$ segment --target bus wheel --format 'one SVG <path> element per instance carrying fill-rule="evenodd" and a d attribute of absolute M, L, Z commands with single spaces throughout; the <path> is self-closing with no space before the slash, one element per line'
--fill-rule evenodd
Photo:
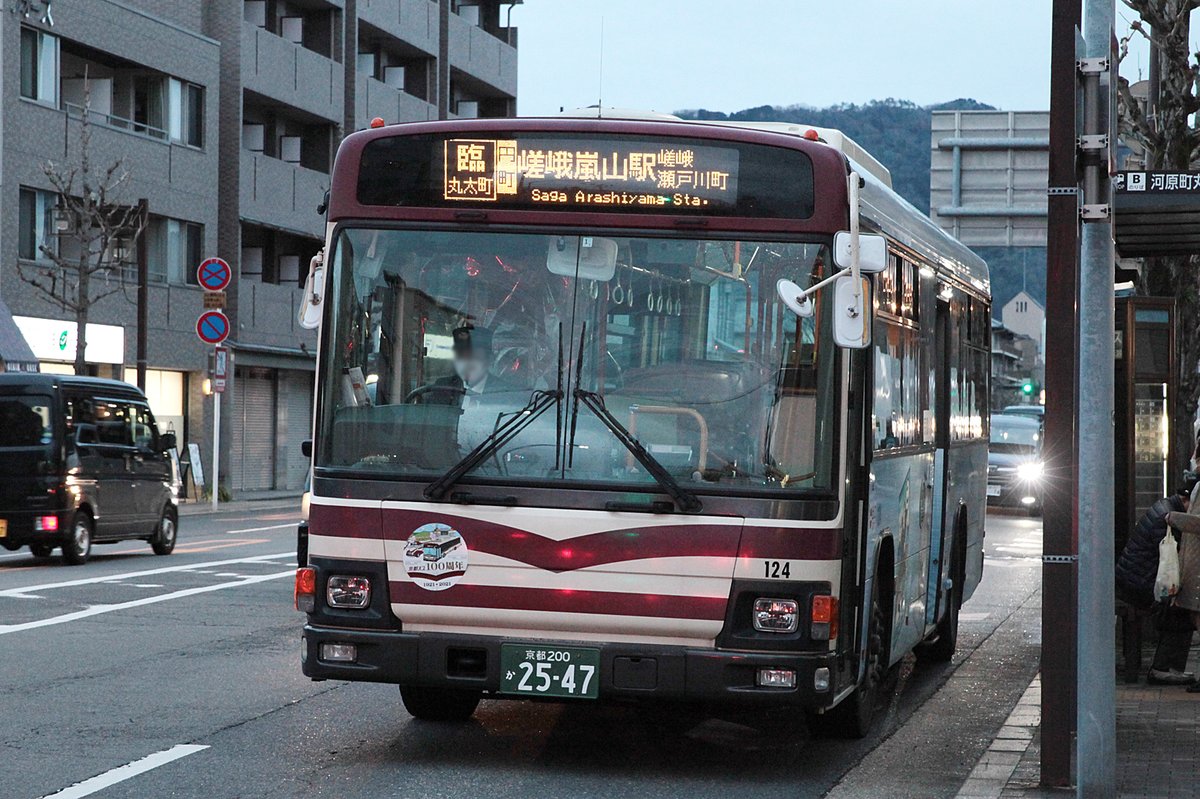
<path fill-rule="evenodd" d="M 481 691 L 417 687 L 401 685 L 399 689 L 404 707 L 415 718 L 428 721 L 465 721 L 473 715 L 481 699 Z"/>
<path fill-rule="evenodd" d="M 888 651 L 890 638 L 884 616 L 884 607 L 879 594 L 879 581 L 878 576 L 873 582 L 868 640 L 867 661 L 863 680 L 853 693 L 836 706 L 822 714 L 811 714 L 808 718 L 811 733 L 820 737 L 849 738 L 864 738 L 869 732 L 878 701 L 880 688 L 886 681 L 888 669 Z"/>

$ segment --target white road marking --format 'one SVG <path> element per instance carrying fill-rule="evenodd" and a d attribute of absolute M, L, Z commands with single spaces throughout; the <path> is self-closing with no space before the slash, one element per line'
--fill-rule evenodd
<path fill-rule="evenodd" d="M 295 528 L 298 523 L 290 523 L 286 524 L 267 526 L 241 529 L 226 531 L 226 534 L 232 535 L 235 534 L 256 532 L 280 529 Z"/>
<path fill-rule="evenodd" d="M 959 621 L 972 622 L 985 621 L 991 614 L 987 612 L 980 612 L 964 613 L 960 612 Z"/>
<path fill-rule="evenodd" d="M 225 566 L 233 564 L 248 564 L 268 562 L 279 558 L 296 556 L 294 550 L 280 553 L 175 566 L 131 572 L 115 575 L 109 575 L 0 590 L 0 597 L 18 597 L 39 591 L 100 583 L 116 579 L 126 579 L 177 572 L 194 570 L 199 568 Z"/>
<path fill-rule="evenodd" d="M 124 781 L 197 752 L 207 749 L 208 745 L 178 745 L 171 748 L 134 761 L 78 783 L 53 794 L 47 795 L 41 799 L 81 799 Z"/>
<path fill-rule="evenodd" d="M 283 572 L 257 576 L 213 585 L 197 587 L 115 604 L 91 606 L 87 609 L 35 621 L 10 625 L 0 625 L 0 635 L 57 625 L 95 616 L 215 591 L 259 583 L 294 575 L 294 569 Z"/>
<path fill-rule="evenodd" d="M 163 584 L 143 583 L 135 583 L 131 586 L 141 588 L 160 588 L 164 587 Z"/>

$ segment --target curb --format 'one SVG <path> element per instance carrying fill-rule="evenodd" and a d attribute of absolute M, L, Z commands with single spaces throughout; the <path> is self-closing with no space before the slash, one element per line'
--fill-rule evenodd
<path fill-rule="evenodd" d="M 1000 799 L 1023 756 L 1029 748 L 1040 722 L 1041 674 L 1035 676 L 987 750 L 980 759 L 956 795 L 956 799 Z"/>
<path fill-rule="evenodd" d="M 213 510 L 209 502 L 179 504 L 178 509 L 180 516 L 218 515 L 231 513 L 279 510 L 291 509 L 295 510 L 297 522 L 300 522 L 300 493 L 292 497 L 274 497 L 262 499 L 236 500 L 230 502 L 220 503 L 217 509 Z"/>

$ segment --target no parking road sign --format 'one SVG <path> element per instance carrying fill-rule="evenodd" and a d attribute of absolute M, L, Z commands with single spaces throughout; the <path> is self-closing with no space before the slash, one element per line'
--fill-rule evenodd
<path fill-rule="evenodd" d="M 201 314 L 196 323 L 196 330 L 199 337 L 203 342 L 216 345 L 224 341 L 229 334 L 230 326 L 228 318 L 221 311 L 211 310 Z"/>
<path fill-rule="evenodd" d="M 198 281 L 201 287 L 208 291 L 222 291 L 228 287 L 231 281 L 232 275 L 231 269 L 228 263 L 222 259 L 214 257 L 205 260 L 199 265 L 197 273 Z"/>

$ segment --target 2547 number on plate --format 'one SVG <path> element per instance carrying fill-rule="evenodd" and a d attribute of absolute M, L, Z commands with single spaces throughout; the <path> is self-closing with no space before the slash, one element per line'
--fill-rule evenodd
<path fill-rule="evenodd" d="M 594 699 L 598 697 L 599 649 L 567 647 L 549 647 L 531 644 L 501 644 L 501 674 L 500 693 L 515 695 Z"/>

